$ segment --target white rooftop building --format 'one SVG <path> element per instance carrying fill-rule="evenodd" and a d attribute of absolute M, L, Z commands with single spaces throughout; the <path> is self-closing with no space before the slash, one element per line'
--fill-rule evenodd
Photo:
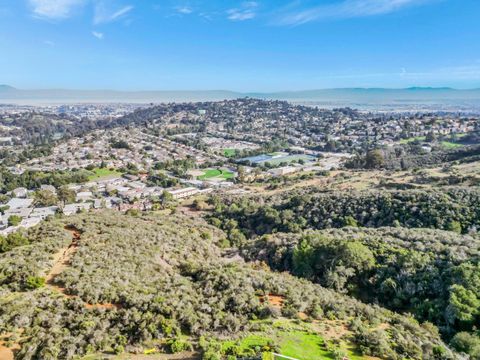
<path fill-rule="evenodd" d="M 79 211 L 84 210 L 88 210 L 91 208 L 92 204 L 90 203 L 77 203 L 75 204 L 69 204 L 65 205 L 64 210 L 63 208 L 63 213 L 68 216 L 71 215 L 75 214 Z"/>
<path fill-rule="evenodd" d="M 178 189 L 172 190 L 167 190 L 167 192 L 171 194 L 174 199 L 181 199 L 192 196 L 198 193 L 199 193 L 199 189 L 193 187 L 189 187 L 187 188 Z"/>
<path fill-rule="evenodd" d="M 27 196 L 28 192 L 28 190 L 27 189 L 23 187 L 21 187 L 14 189 L 12 192 L 13 195 L 18 198 L 25 198 Z"/>
<path fill-rule="evenodd" d="M 58 207 L 56 206 L 50 206 L 52 207 L 35 208 L 30 215 L 30 218 L 36 218 L 45 219 L 49 216 L 54 216 L 56 213 L 58 209 Z"/>
<path fill-rule="evenodd" d="M 85 201 L 90 200 L 94 197 L 93 196 L 92 192 L 88 191 L 83 191 L 85 192 L 78 192 L 76 195 L 76 201 Z"/>
<path fill-rule="evenodd" d="M 8 205 L 10 210 L 14 209 L 27 208 L 31 206 L 33 202 L 33 199 L 32 199 L 13 198 L 6 204 Z"/>
<path fill-rule="evenodd" d="M 26 218 L 28 219 L 23 219 L 19 227 L 28 228 L 38 225 L 42 220 L 41 218 Z"/>
<path fill-rule="evenodd" d="M 300 168 L 291 166 L 284 166 L 286 167 L 282 167 L 269 170 L 268 173 L 274 176 L 281 176 L 293 173 L 298 171 L 301 170 Z"/>
<path fill-rule="evenodd" d="M 17 216 L 24 218 L 28 217 L 32 211 L 34 209 L 30 208 L 16 208 L 14 209 L 9 209 L 5 211 L 4 212 L 5 216 L 9 217 L 14 215 Z"/>

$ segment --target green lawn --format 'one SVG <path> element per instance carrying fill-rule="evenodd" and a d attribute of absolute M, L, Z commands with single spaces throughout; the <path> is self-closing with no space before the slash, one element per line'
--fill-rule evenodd
<path fill-rule="evenodd" d="M 420 137 L 416 137 L 405 139 L 400 140 L 400 144 L 407 144 L 416 141 L 425 141 L 427 137 L 423 136 L 418 136 Z M 457 148 L 462 146 L 464 145 L 448 141 L 443 141 L 441 142 L 440 142 L 443 147 L 450 149 Z M 462 134 L 458 134 L 457 137 L 459 138 L 463 137 Z"/>
<path fill-rule="evenodd" d="M 456 143 L 447 141 L 442 141 L 441 144 L 444 147 L 448 149 L 452 149 L 461 147 L 464 145 Z"/>
<path fill-rule="evenodd" d="M 248 355 L 254 349 L 259 347 L 263 349 L 264 348 L 269 346 L 272 342 L 272 341 L 262 334 L 251 334 L 241 340 L 239 344 L 238 344 L 241 355 L 242 354 Z M 235 343 L 234 341 L 233 344 Z"/>
<path fill-rule="evenodd" d="M 232 157 L 235 156 L 236 152 L 236 150 L 234 149 L 223 149 L 224 156 L 228 157 Z"/>
<path fill-rule="evenodd" d="M 93 174 L 88 177 L 89 181 L 92 181 L 102 179 L 102 178 L 119 177 L 121 176 L 121 173 L 115 170 L 111 170 L 107 168 L 97 168 L 90 171 Z"/>
<path fill-rule="evenodd" d="M 335 358 L 334 353 L 325 349 L 323 338 L 317 334 L 301 330 L 289 330 L 291 331 L 282 330 L 273 334 L 255 333 L 248 335 L 237 343 L 239 349 L 241 354 L 246 355 L 252 354 L 253 349 L 259 349 L 264 350 L 268 349 L 270 344 L 277 344 L 280 354 L 302 360 L 332 360 Z M 365 359 L 364 357 L 355 353 L 355 349 L 350 345 L 341 342 L 340 348 L 344 350 L 345 354 L 352 360 L 358 360 Z M 236 344 L 233 340 L 223 343 L 222 349 L 226 350 L 231 346 Z"/>
<path fill-rule="evenodd" d="M 216 178 L 231 179 L 235 175 L 231 172 L 227 170 L 212 169 L 208 169 L 206 170 L 205 170 L 204 174 L 198 177 L 198 180 L 206 180 Z"/>
<path fill-rule="evenodd" d="M 334 358 L 331 353 L 325 350 L 323 346 L 324 341 L 320 336 L 300 331 L 293 331 L 291 332 L 283 332 L 279 334 L 279 339 L 280 353 L 283 355 L 296 358 L 302 360 L 328 359 L 332 359 Z"/>
<path fill-rule="evenodd" d="M 257 332 L 251 332 L 241 339 L 236 341 L 227 341 L 222 343 L 223 352 L 235 345 L 242 355 L 248 356 L 256 349 L 267 352 L 271 345 L 275 345 L 277 350 L 280 354 L 302 360 L 333 360 L 335 357 L 334 353 L 326 348 L 324 339 L 310 324 L 306 323 L 299 324 L 289 320 L 284 319 L 271 322 L 256 321 L 257 325 L 262 323 L 264 330 Z M 329 347 L 339 348 L 345 352 L 349 359 L 354 360 L 361 360 L 366 358 L 357 353 L 354 344 L 340 340 L 340 344 L 333 346 L 331 342 Z"/>
<path fill-rule="evenodd" d="M 405 144 L 416 141 L 424 141 L 426 140 L 426 136 L 417 136 L 419 137 L 414 137 L 400 140 L 400 144 Z"/>
<path fill-rule="evenodd" d="M 226 340 L 217 342 L 219 350 L 224 354 L 229 354 L 234 350 L 238 355 L 247 357 L 259 352 L 268 352 L 273 351 L 300 360 L 334 360 L 335 356 L 332 349 L 336 349 L 341 348 L 350 360 L 364 360 L 368 358 L 358 354 L 356 346 L 352 343 L 341 340 L 335 345 L 329 340 L 329 350 L 326 349 L 324 338 L 315 329 L 314 325 L 307 323 L 300 323 L 290 320 L 284 319 L 274 320 L 257 320 L 251 322 L 257 324 L 261 329 L 253 332 L 247 333 L 239 339 L 235 340 Z M 139 359 L 155 359 L 160 358 L 164 359 L 165 354 L 139 355 L 130 357 L 132 354 L 124 354 L 113 358 L 116 360 L 124 360 L 132 358 Z M 86 356 L 81 360 L 93 360 L 99 358 L 94 356 Z M 278 357 L 274 360 L 279 360 L 282 358 Z"/>

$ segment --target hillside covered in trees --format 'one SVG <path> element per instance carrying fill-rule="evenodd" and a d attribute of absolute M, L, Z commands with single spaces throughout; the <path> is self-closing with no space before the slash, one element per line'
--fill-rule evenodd
<path fill-rule="evenodd" d="M 417 143 L 399 145 L 389 148 L 383 148 L 369 151 L 364 155 L 353 157 L 346 165 L 347 168 L 358 169 L 372 169 L 379 168 L 391 170 L 422 169 L 422 168 L 445 165 L 452 162 L 464 163 L 470 163 L 480 160 L 480 149 L 478 137 L 478 133 L 474 133 L 467 138 L 473 138 L 471 143 L 459 147 L 447 148 L 441 145 L 434 147 L 435 151 L 429 151 L 424 150 L 421 144 L 415 144 Z"/>
<path fill-rule="evenodd" d="M 231 244 L 240 248 L 243 256 L 247 261 L 264 262 L 273 270 L 287 272 L 368 303 L 381 305 L 399 313 L 412 314 L 417 320 L 431 322 L 437 326 L 443 338 L 459 351 L 469 354 L 471 359 L 480 359 L 480 338 L 477 330 L 480 325 L 480 242 L 477 229 L 480 225 L 479 192 L 477 188 L 446 187 L 439 190 L 372 190 L 360 192 L 337 192 L 319 193 L 316 188 L 294 192 L 282 193 L 267 197 L 212 199 L 213 211 L 208 216 L 210 222 L 225 231 Z"/>
<path fill-rule="evenodd" d="M 272 350 L 288 352 L 292 344 L 311 346 L 322 356 L 339 359 L 346 355 L 354 359 L 379 359 L 457 359 L 457 355 L 446 346 L 431 323 L 420 323 L 411 317 L 395 313 L 376 305 L 369 305 L 315 283 L 317 279 L 302 275 L 305 279 L 272 271 L 255 263 L 246 262 L 225 249 L 225 233 L 201 221 L 178 215 L 162 215 L 156 214 L 126 215 L 105 211 L 49 220 L 22 234 L 0 253 L 0 345 L 15 349 L 15 357 L 19 359 L 65 359 L 92 354 L 175 352 L 190 351 L 204 359 L 223 359 L 260 358 L 263 352 Z M 342 329 L 337 334 L 332 331 L 334 325 Z"/>
<path fill-rule="evenodd" d="M 305 229 L 316 229 L 337 228 L 351 225 L 364 227 L 401 226 L 411 228 L 429 228 L 449 230 L 461 233 L 475 232 L 480 223 L 480 191 L 476 188 L 451 187 L 441 191 L 431 190 L 398 190 L 394 191 L 378 190 L 359 192 L 334 192 L 322 193 L 315 188 L 285 195 L 254 199 L 250 198 L 228 199 L 223 203 L 217 203 L 210 221 L 230 232 L 240 229 L 242 233 L 248 236 L 265 234 L 273 232 L 287 232 Z"/>
<path fill-rule="evenodd" d="M 369 303 L 378 303 L 393 310 L 412 313 L 420 321 L 429 321 L 437 325 L 445 336 L 450 337 L 461 331 L 472 331 L 479 325 L 478 312 L 480 261 L 480 239 L 439 230 L 390 228 L 364 229 L 353 227 L 308 232 L 300 234 L 288 234 L 282 233 L 265 236 L 245 247 L 244 252 L 245 257 L 253 261 L 264 261 L 277 271 L 287 271 L 342 293 L 347 293 Z"/>

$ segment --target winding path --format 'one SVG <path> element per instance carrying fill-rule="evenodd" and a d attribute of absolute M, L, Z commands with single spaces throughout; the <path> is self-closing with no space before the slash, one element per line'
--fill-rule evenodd
<path fill-rule="evenodd" d="M 65 288 L 55 283 L 55 278 L 59 275 L 71 264 L 71 260 L 78 250 L 82 232 L 74 226 L 70 225 L 71 226 L 65 226 L 65 230 L 69 231 L 72 235 L 72 241 L 69 246 L 61 249 L 54 255 L 54 264 L 46 276 L 45 281 L 46 285 L 52 289 L 62 294 L 68 298 L 78 298 L 78 296 L 68 294 Z M 100 309 L 111 309 L 113 308 L 120 309 L 123 305 L 110 303 L 100 304 L 94 304 L 84 303 L 84 305 L 87 309 L 91 309 L 95 308 Z M 0 360 L 2 360 L 1 356 Z"/>
<path fill-rule="evenodd" d="M 71 244 L 67 247 L 60 249 L 54 256 L 54 264 L 46 276 L 45 281 L 48 286 L 66 295 L 65 289 L 55 284 L 55 278 L 67 268 L 70 264 L 72 258 L 77 251 L 79 245 L 79 241 L 81 237 L 81 233 L 78 229 L 73 226 L 66 226 L 64 229 L 72 233 L 72 240 Z"/>

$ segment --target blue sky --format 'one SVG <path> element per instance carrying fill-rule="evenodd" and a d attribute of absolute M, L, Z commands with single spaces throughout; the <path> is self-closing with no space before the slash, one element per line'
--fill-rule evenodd
<path fill-rule="evenodd" d="M 0 0 L 0 82 L 21 88 L 61 88 L 139 90 L 222 89 L 241 91 L 271 91 L 347 87 L 450 86 L 460 88 L 480 87 L 480 0 L 258 0 L 254 1 L 218 0 Z"/>

